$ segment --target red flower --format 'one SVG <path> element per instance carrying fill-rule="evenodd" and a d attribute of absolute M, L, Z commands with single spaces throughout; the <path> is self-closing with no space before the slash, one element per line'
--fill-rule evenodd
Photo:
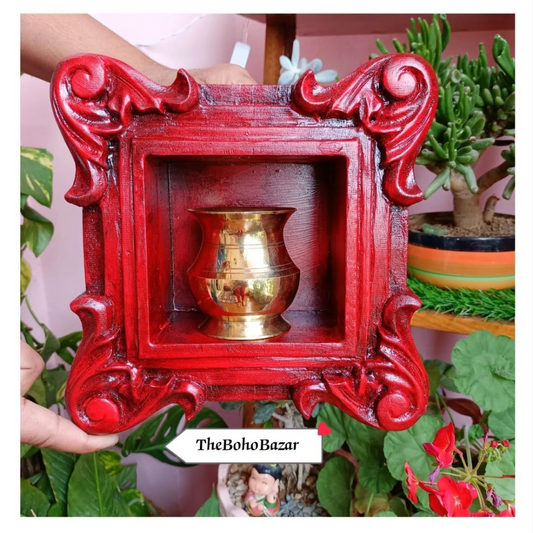
<path fill-rule="evenodd" d="M 460 481 L 458 482 L 449 477 L 443 476 L 438 480 L 437 484 L 438 490 L 423 482 L 420 482 L 420 487 L 424 490 L 429 493 L 429 500 L 430 508 L 440 516 L 457 517 L 467 517 L 471 516 L 469 509 L 473 501 L 477 496 L 477 491 L 473 486 L 465 482 Z"/>
<path fill-rule="evenodd" d="M 446 426 L 438 430 L 436 433 L 433 443 L 424 443 L 423 446 L 426 452 L 430 455 L 436 458 L 438 465 L 443 468 L 451 466 L 453 459 L 453 452 L 455 448 L 455 436 L 453 424 L 451 422 Z"/>
<path fill-rule="evenodd" d="M 502 445 L 505 447 L 510 447 L 510 443 L 509 440 L 505 439 L 507 440 L 503 440 L 502 443 Z"/>
<path fill-rule="evenodd" d="M 472 516 L 475 517 L 492 517 L 496 516 L 493 512 L 488 509 L 483 509 L 476 512 L 472 513 Z"/>
<path fill-rule="evenodd" d="M 412 502 L 416 504 L 418 500 L 416 492 L 419 485 L 419 481 L 407 461 L 404 463 L 404 468 L 407 475 L 407 480 L 406 480 L 408 487 L 408 497 Z"/>
<path fill-rule="evenodd" d="M 503 511 L 496 516 L 500 517 L 515 517 L 515 507 L 511 506 L 509 508 Z"/>

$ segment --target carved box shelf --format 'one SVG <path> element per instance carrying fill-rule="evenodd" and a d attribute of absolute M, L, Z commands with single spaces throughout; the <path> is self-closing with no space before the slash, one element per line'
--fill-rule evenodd
<path fill-rule="evenodd" d="M 406 286 L 407 207 L 422 197 L 413 177 L 413 164 L 435 112 L 437 97 L 433 71 L 423 60 L 407 53 L 373 59 L 330 88 L 319 87 L 310 70 L 293 86 L 200 86 L 182 69 L 171 87 L 158 86 L 121 62 L 103 56 L 81 55 L 60 63 L 52 83 L 52 101 L 56 119 L 76 162 L 76 178 L 66 200 L 83 208 L 86 291 L 71 305 L 82 321 L 84 335 L 67 384 L 67 405 L 74 421 L 90 433 L 118 432 L 134 425 L 169 403 L 180 403 L 191 419 L 207 400 L 292 399 L 307 418 L 317 402 L 329 401 L 364 423 L 386 429 L 403 429 L 412 425 L 425 410 L 428 392 L 427 378 L 410 335 L 410 319 L 420 303 Z M 284 205 L 298 208 L 284 229 L 288 252 L 301 271 L 300 288 L 286 316 L 293 326 L 287 334 L 262 341 L 225 341 L 204 336 L 197 328 L 202 319 L 189 290 L 186 273 L 201 246 L 201 230 L 187 209 L 200 207 Z"/>

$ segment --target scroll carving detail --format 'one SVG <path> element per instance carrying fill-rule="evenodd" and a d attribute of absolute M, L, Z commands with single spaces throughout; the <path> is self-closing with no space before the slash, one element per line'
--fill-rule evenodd
<path fill-rule="evenodd" d="M 292 97 L 294 103 L 302 112 L 325 118 L 337 118 L 352 119 L 361 124 L 372 136 L 377 138 L 383 153 L 381 164 L 385 171 L 383 186 L 386 196 L 393 202 L 407 206 L 422 200 L 422 193 L 415 182 L 413 168 L 417 156 L 431 123 L 438 102 L 437 83 L 433 70 L 429 64 L 421 58 L 412 54 L 391 54 L 374 59 L 364 64 L 347 77 L 328 87 L 318 85 L 312 70 L 308 70 L 295 85 Z"/>
<path fill-rule="evenodd" d="M 354 366 L 351 372 L 324 372 L 321 379 L 313 379 L 300 382 L 294 389 L 293 396 L 296 406 L 306 418 L 310 417 L 314 407 L 319 402 L 330 402 L 360 421 L 380 429 L 399 431 L 410 427 L 425 411 L 429 392 L 426 374 L 409 334 L 409 326 L 412 315 L 419 306 L 418 298 L 406 293 L 392 296 L 384 306 L 382 323 L 378 328 L 378 340 L 375 352 L 369 354 L 363 363 Z"/>
<path fill-rule="evenodd" d="M 109 150 L 109 142 L 126 129 L 131 122 L 133 112 L 140 114 L 154 113 L 163 114 L 167 112 L 179 113 L 187 111 L 197 104 L 199 95 L 197 82 L 184 70 L 180 69 L 172 86 L 160 86 L 120 61 L 99 55 L 82 55 L 72 57 L 60 63 L 55 72 L 52 82 L 52 105 L 57 122 L 76 163 L 76 177 L 73 185 L 66 195 L 68 201 L 80 206 L 86 206 L 99 200 L 106 188 Z"/>
<path fill-rule="evenodd" d="M 169 371 L 158 371 L 156 375 L 152 375 L 146 370 L 137 368 L 133 363 L 117 353 L 117 342 L 118 328 L 114 325 L 113 306 L 111 301 L 105 297 L 82 295 L 73 302 L 71 307 L 79 316 L 82 323 L 84 336 L 78 352 L 83 354 L 83 359 L 76 357 L 72 366 L 66 397 L 67 406 L 73 421 L 91 433 L 117 433 L 140 422 L 166 405 L 173 403 L 180 404 L 184 409 L 186 418 L 190 420 L 201 410 L 205 401 L 205 394 L 202 386 L 175 372 Z"/>

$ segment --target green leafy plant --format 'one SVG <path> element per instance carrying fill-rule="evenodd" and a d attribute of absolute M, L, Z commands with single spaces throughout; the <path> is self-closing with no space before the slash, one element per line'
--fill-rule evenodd
<path fill-rule="evenodd" d="M 326 404 L 319 414 L 316 423 L 325 422 L 333 431 L 322 439 L 324 451 L 333 454 L 319 474 L 317 485 L 320 503 L 333 516 L 483 516 L 510 515 L 514 513 L 514 424 L 514 340 L 501 336 L 496 337 L 487 331 L 477 331 L 455 344 L 450 363 L 430 359 L 424 362 L 430 381 L 430 398 L 426 414 L 409 429 L 398 432 L 387 432 L 372 428 L 353 419 L 332 405 Z M 462 494 L 461 506 L 450 507 L 441 503 Z M 469 417 L 472 422 L 463 426 L 456 423 L 457 414 Z M 465 396 L 458 398 L 449 394 L 458 392 Z M 445 426 L 444 415 L 450 419 Z"/>
<path fill-rule="evenodd" d="M 403 44 L 397 39 L 392 40 L 396 51 L 414 53 L 426 59 L 432 66 L 438 80 L 439 96 L 437 112 L 417 160 L 418 164 L 423 165 L 437 175 L 423 193 L 427 199 L 440 188 L 452 192 L 454 205 L 454 225 L 463 228 L 475 228 L 486 227 L 492 223 L 497 196 L 491 196 L 483 208 L 480 204 L 480 195 L 496 183 L 511 175 L 502 196 L 508 200 L 515 189 L 515 146 L 514 142 L 515 102 L 515 66 L 507 41 L 497 34 L 494 38 L 491 54 L 497 66 L 489 66 L 484 43 L 479 44 L 479 56 L 471 61 L 467 54 L 443 59 L 443 54 L 450 40 L 451 28 L 445 15 L 433 15 L 432 24 L 421 18 L 411 20 L 411 27 L 406 30 L 409 43 Z M 480 176 L 476 176 L 474 169 L 481 156 L 492 146 L 508 146 L 502 153 L 503 161 Z M 382 54 L 390 53 L 378 39 L 376 43 Z"/>
<path fill-rule="evenodd" d="M 145 453 L 167 464 L 175 466 L 192 466 L 182 462 L 165 448 L 176 437 L 178 426 L 184 417 L 182 406 L 174 406 L 138 426 L 124 441 L 116 444 L 122 453 L 107 450 L 81 455 L 39 448 L 25 444 L 21 444 L 21 516 L 121 517 L 130 516 L 156 516 L 158 511 L 137 488 L 136 465 L 122 465 L 122 458 L 134 453 Z M 25 303 L 34 320 L 43 331 L 44 341 L 37 340 L 30 326 L 21 321 L 21 333 L 29 345 L 38 352 L 47 366 L 26 395 L 26 399 L 47 408 L 53 407 L 60 414 L 65 407 L 64 396 L 69 369 L 82 337 L 81 332 L 74 332 L 58 338 L 39 319 L 32 308 L 26 293 L 31 277 L 31 268 L 22 255 L 28 249 L 38 256 L 45 250 L 53 235 L 53 224 L 27 204 L 30 197 L 49 209 L 52 201 L 52 155 L 44 149 L 21 148 L 21 213 L 23 220 L 21 227 L 21 304 Z M 226 428 L 224 420 L 212 410 L 205 408 L 193 420 L 186 423 L 185 428 L 205 427 Z M 50 357 L 56 353 L 64 362 L 54 367 L 50 367 Z"/>

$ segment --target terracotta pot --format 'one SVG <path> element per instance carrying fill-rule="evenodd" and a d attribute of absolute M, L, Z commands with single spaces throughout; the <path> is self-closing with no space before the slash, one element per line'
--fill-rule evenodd
<path fill-rule="evenodd" d="M 451 213 L 429 213 L 410 217 L 408 256 L 408 273 L 419 280 L 439 287 L 454 289 L 467 288 L 481 290 L 511 288 L 515 286 L 515 236 L 491 237 L 465 237 L 433 235 L 412 229 L 426 223 L 431 224 L 446 223 L 451 220 Z"/>
<path fill-rule="evenodd" d="M 220 464 L 218 471 L 217 493 L 219 501 L 220 514 L 224 517 L 250 517 L 243 509 L 234 505 L 231 500 L 228 488 L 226 482 L 231 464 Z"/>

